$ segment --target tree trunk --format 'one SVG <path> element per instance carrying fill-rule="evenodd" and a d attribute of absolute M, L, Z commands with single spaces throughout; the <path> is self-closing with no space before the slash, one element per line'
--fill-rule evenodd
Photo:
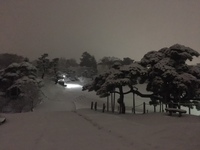
<path fill-rule="evenodd" d="M 55 79 L 55 84 L 59 83 L 58 82 L 58 76 L 56 76 Z"/>
<path fill-rule="evenodd" d="M 124 100 L 123 87 L 121 87 L 123 86 L 119 87 L 120 97 L 118 100 L 118 104 L 119 102 L 120 108 L 119 113 L 125 114 L 125 107 Z"/>
<path fill-rule="evenodd" d="M 115 110 L 115 92 L 114 94 L 114 112 Z"/>
<path fill-rule="evenodd" d="M 114 114 L 114 104 L 113 93 L 111 93 L 111 105 L 112 111 Z"/>
<path fill-rule="evenodd" d="M 109 96 L 107 96 L 107 113 L 109 110 Z"/>
<path fill-rule="evenodd" d="M 42 80 L 44 77 L 45 73 L 42 74 Z"/>
<path fill-rule="evenodd" d="M 135 94 L 133 92 L 133 106 L 132 111 L 135 115 Z"/>
<path fill-rule="evenodd" d="M 162 103 L 161 100 L 159 100 L 160 109 L 160 113 L 162 109 L 161 107 Z"/>

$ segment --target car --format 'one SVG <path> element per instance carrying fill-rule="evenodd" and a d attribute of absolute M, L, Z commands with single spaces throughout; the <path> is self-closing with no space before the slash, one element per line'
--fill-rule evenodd
<path fill-rule="evenodd" d="M 65 79 L 59 79 L 58 82 L 59 84 L 65 87 L 67 86 L 67 85 L 64 80 Z"/>

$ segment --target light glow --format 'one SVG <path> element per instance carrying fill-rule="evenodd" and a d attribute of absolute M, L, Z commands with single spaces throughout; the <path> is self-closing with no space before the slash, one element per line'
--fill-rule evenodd
<path fill-rule="evenodd" d="M 67 89 L 68 87 L 69 89 L 74 88 L 82 88 L 82 85 L 76 84 L 67 84 L 69 83 L 65 84 Z"/>
<path fill-rule="evenodd" d="M 59 79 L 58 82 L 64 82 L 64 79 Z"/>

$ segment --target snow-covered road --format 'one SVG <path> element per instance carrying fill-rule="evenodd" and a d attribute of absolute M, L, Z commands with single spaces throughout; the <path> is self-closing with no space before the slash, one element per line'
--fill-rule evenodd
<path fill-rule="evenodd" d="M 69 89 L 71 88 L 66 88 L 58 84 L 54 84 L 53 82 L 47 82 L 43 88 L 42 89 L 43 95 L 44 93 L 44 97 L 40 105 L 37 106 L 34 110 L 35 112 L 59 111 L 74 111 L 78 109 L 89 108 L 90 108 L 91 102 L 98 102 L 99 107 L 100 106 L 106 101 L 105 99 L 101 99 L 97 96 L 96 96 L 94 92 L 92 92 L 88 94 L 88 92 L 84 92 L 82 91 L 82 87 Z"/>
<path fill-rule="evenodd" d="M 76 108 L 74 102 L 74 98 L 75 100 L 76 96 L 73 91 L 69 91 L 69 90 L 65 88 L 60 85 L 51 83 L 47 83 L 46 82 L 45 87 L 42 88 L 42 91 L 44 95 L 44 97 L 40 105 L 39 105 L 33 110 L 36 111 L 74 111 Z"/>

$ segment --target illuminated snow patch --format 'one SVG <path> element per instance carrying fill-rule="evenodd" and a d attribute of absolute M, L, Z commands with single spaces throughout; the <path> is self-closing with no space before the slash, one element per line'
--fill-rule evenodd
<path fill-rule="evenodd" d="M 58 82 L 64 82 L 64 79 L 59 79 Z"/>
<path fill-rule="evenodd" d="M 82 85 L 76 84 L 66 84 L 66 88 L 82 88 Z"/>

